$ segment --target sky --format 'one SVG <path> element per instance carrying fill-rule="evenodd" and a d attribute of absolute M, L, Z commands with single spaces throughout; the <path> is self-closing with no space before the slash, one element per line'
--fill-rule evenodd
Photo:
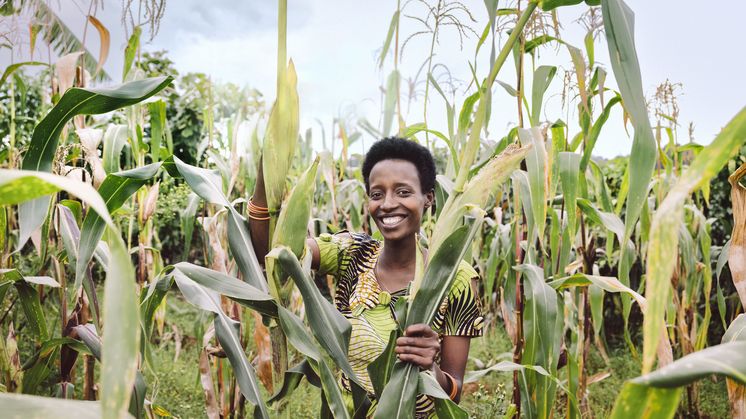
<path fill-rule="evenodd" d="M 626 0 L 635 13 L 635 37 L 646 97 L 651 97 L 657 85 L 667 79 L 681 85 L 679 143 L 689 142 L 688 125 L 694 122 L 694 140 L 702 144 L 708 144 L 719 131 L 746 103 L 746 84 L 741 73 L 746 66 L 746 56 L 734 45 L 746 35 L 742 19 L 746 11 L 746 3 L 721 0 L 708 1 L 706 6 L 692 0 Z M 349 119 L 367 118 L 375 125 L 379 124 L 383 85 L 392 67 L 391 53 L 381 70 L 376 62 L 396 5 L 396 1 L 288 0 L 288 57 L 293 59 L 298 75 L 301 106 L 301 131 L 308 127 L 318 128 L 320 119 L 328 131 L 334 117 L 343 116 Z M 158 34 L 144 45 L 145 50 L 166 50 L 180 72 L 204 72 L 219 81 L 248 85 L 259 90 L 271 101 L 275 94 L 277 5 L 275 1 L 170 0 Z M 466 39 L 462 50 L 455 29 L 446 27 L 435 49 L 435 63 L 445 64 L 455 80 L 457 109 L 466 93 L 464 81 L 471 79 L 469 61 L 474 61 L 475 34 Z M 112 31 L 111 52 L 105 67 L 115 80 L 121 80 L 122 53 L 127 37 L 121 23 L 121 1 L 105 0 L 95 15 Z M 623 128 L 621 111 L 616 107 L 604 129 L 593 154 L 608 158 L 629 153 L 632 139 Z M 516 100 L 496 84 L 489 139 L 500 139 L 516 122 Z M 414 37 L 405 48 L 401 64 L 403 78 L 414 77 L 428 54 L 430 36 Z M 585 9 L 584 5 L 559 9 L 559 20 L 564 25 L 563 38 L 571 44 L 582 47 L 585 30 L 575 21 Z M 81 34 L 84 27 L 87 2 L 79 0 L 59 0 L 60 14 L 70 28 Z M 541 120 L 568 119 L 560 110 L 559 92 L 562 82 L 559 71 L 547 94 L 547 104 Z M 429 102 L 428 121 L 431 127 L 446 131 L 445 110 L 441 99 L 433 93 Z M 567 49 L 542 49 L 538 64 L 570 67 Z M 464 0 L 475 20 L 469 25 L 479 34 L 488 20 L 483 0 Z M 402 99 L 407 124 L 423 122 L 421 96 L 412 102 Z M 604 38 L 596 43 L 596 59 L 609 73 L 607 85 L 615 87 Z M 422 23 L 404 17 L 401 22 L 401 38 L 423 29 Z M 477 74 L 484 78 L 489 68 L 487 46 L 476 62 Z M 497 78 L 514 85 L 515 71 L 510 58 Z M 405 13 L 424 17 L 424 7 L 416 0 L 408 3 Z M 97 56 L 98 38 L 89 26 L 85 44 Z M 577 124 L 570 123 L 571 136 L 577 132 Z M 0 63 L 6 64 L 8 58 L 0 56 Z M 460 13 L 461 19 L 468 21 L 467 15 Z M 500 0 L 501 8 L 508 3 Z M 437 74 L 444 75 L 440 66 Z"/>

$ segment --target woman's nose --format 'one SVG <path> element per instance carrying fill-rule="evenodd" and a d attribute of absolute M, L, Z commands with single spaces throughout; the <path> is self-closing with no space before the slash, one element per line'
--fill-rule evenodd
<path fill-rule="evenodd" d="M 399 204 L 396 202 L 395 196 L 392 194 L 386 194 L 383 201 L 381 205 L 381 209 L 385 210 L 390 209 L 397 208 L 395 207 Z"/>

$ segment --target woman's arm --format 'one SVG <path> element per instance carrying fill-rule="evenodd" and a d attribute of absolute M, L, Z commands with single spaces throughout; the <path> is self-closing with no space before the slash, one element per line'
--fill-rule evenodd
<path fill-rule="evenodd" d="M 254 250 L 260 264 L 264 265 L 264 259 L 269 250 L 269 220 L 257 220 L 249 217 L 249 227 Z M 260 158 L 257 174 L 257 179 L 252 199 L 250 200 L 256 205 L 262 207 L 267 207 L 266 195 L 263 175 L 262 162 Z M 319 247 L 313 238 L 307 238 L 307 245 L 312 255 L 312 268 L 317 269 L 319 265 L 320 255 Z"/>

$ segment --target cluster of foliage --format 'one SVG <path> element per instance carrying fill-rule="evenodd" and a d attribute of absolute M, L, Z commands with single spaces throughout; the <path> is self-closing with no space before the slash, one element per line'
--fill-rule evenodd
<path fill-rule="evenodd" d="M 746 190 L 743 186 L 746 109 L 737 114 L 709 146 L 677 143 L 676 112 L 668 94 L 655 111 L 657 126 L 651 124 L 635 50 L 632 13 L 622 0 L 534 0 L 505 8 L 486 0 L 489 19 L 475 47 L 475 56 L 491 44 L 489 72 L 471 79 L 467 97 L 459 104 L 434 77 L 435 41 L 426 59 L 425 102 L 435 92 L 445 103 L 448 133 L 422 123 L 407 123 L 402 112 L 400 21 L 410 3 L 397 3 L 379 60 L 382 69 L 393 51 L 393 68 L 387 78 L 380 126 L 338 118 L 332 126 L 331 148 L 314 155 L 310 131 L 300 134 L 296 68 L 286 55 L 287 1 L 279 0 L 277 95 L 269 111 L 258 91 L 216 84 L 202 74 L 179 76 L 163 53 L 139 54 L 141 29 L 135 28 L 127 46 L 122 84 L 108 88 L 87 88 L 79 52 L 63 56 L 36 84 L 15 73 L 1 102 L 9 117 L 4 120 L 0 181 L 0 402 L 12 416 L 141 417 L 165 414 L 143 372 L 154 369 L 153 345 L 164 333 L 166 300 L 175 292 L 204 313 L 196 327 L 200 351 L 197 370 L 208 417 L 266 417 L 285 410 L 288 397 L 303 379 L 321 389 L 321 416 L 363 417 L 372 401 L 358 383 L 346 357 L 351 326 L 318 289 L 327 278 L 312 278 L 304 246 L 306 235 L 343 229 L 377 234 L 363 205 L 364 189 L 357 157 L 349 147 L 364 135 L 382 137 L 394 133 L 429 145 L 443 169 L 436 186 L 436 214 L 422 226 L 431 258 L 418 262 L 411 297 L 397 307 L 401 329 L 415 323 L 430 323 L 463 258 L 478 267 L 488 327 L 505 329 L 513 352 L 468 373 L 471 383 L 492 372 L 512 375 L 513 387 L 502 415 L 548 418 L 561 399 L 568 417 L 589 416 L 588 354 L 593 345 L 606 354 L 606 331 L 618 333 L 641 367 L 641 376 L 623 384 L 612 417 L 674 416 L 678 408 L 696 415 L 699 379 L 710 374 L 726 375 L 734 415 L 742 414 L 746 371 L 742 283 L 746 283 Z M 410 417 L 417 391 L 433 397 L 439 417 L 468 417 L 466 412 L 451 401 L 430 375 L 395 359 L 392 343 L 369 369 L 378 402 L 375 417 Z M 542 121 L 545 94 L 561 68 L 538 64 L 537 50 L 545 44 L 566 47 L 573 64 L 565 71 L 564 104 L 577 110 L 578 133 L 570 137 L 567 120 Z M 271 250 L 262 269 L 255 256 L 244 211 L 262 163 L 270 214 Z M 511 56 L 518 72 L 516 83 L 498 82 L 517 102 L 517 125 L 496 142 L 486 141 L 497 74 Z M 599 164 L 592 156 L 613 107 L 622 107 L 634 130 L 631 158 Z M 558 7 L 588 7 L 588 30 L 582 50 L 545 31 Z M 444 27 L 455 26 L 460 37 L 468 32 L 458 19 L 472 16 L 459 2 L 438 1 L 424 20 L 434 41 Z M 605 83 L 610 73 L 593 58 L 602 26 L 618 92 Z M 351 380 L 354 415 L 350 413 L 335 375 L 342 370 Z M 716 226 L 729 204 L 734 222 Z M 727 189 L 722 174 L 729 174 L 730 203 L 723 198 Z M 103 283 L 103 300 L 95 291 Z M 684 386 L 688 403 L 680 403 Z"/>

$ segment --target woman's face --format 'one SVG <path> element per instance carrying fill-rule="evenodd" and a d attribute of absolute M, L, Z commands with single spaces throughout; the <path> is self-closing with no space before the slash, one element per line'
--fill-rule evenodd
<path fill-rule="evenodd" d="M 369 194 L 368 205 L 369 213 L 373 218 L 379 230 L 387 241 L 396 241 L 412 236 L 419 232 L 420 224 L 425 208 L 429 208 L 432 204 L 434 196 L 432 190 L 424 193 L 421 188 L 418 171 L 415 165 L 409 161 L 396 159 L 387 159 L 374 164 L 369 176 Z"/>

